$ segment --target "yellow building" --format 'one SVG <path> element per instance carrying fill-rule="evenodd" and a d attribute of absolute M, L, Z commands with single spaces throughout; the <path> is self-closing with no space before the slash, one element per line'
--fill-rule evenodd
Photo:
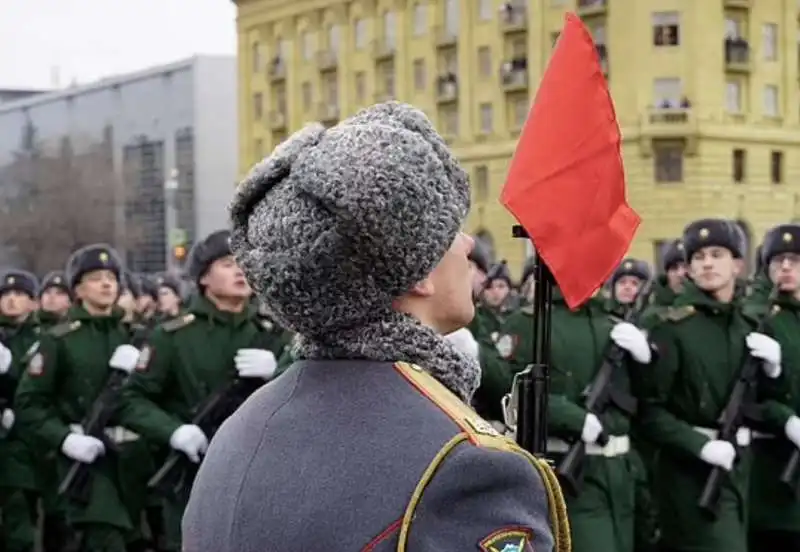
<path fill-rule="evenodd" d="M 372 103 L 393 97 L 416 105 L 429 115 L 472 175 L 473 206 L 468 228 L 492 240 L 497 256 L 518 267 L 526 255 L 526 245 L 511 237 L 512 220 L 497 200 L 519 132 L 567 10 L 576 10 L 593 32 L 623 130 L 629 200 L 644 220 L 631 254 L 655 262 L 661 242 L 676 237 L 690 219 L 719 216 L 737 219 L 756 242 L 771 225 L 800 218 L 800 79 L 798 6 L 791 0 L 547 0 L 505 2 L 493 0 L 238 0 L 241 169 L 245 170 L 306 121 L 333 123 Z"/>

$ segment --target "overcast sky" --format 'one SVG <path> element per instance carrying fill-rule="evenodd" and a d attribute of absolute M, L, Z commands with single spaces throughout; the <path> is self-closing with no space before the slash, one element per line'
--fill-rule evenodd
<path fill-rule="evenodd" d="M 61 86 L 67 86 L 74 80 L 82 84 L 106 76 L 129 72 L 191 56 L 196 53 L 233 55 L 236 51 L 235 8 L 231 0 L 0 0 L 0 88 L 49 88 L 57 78 Z"/>

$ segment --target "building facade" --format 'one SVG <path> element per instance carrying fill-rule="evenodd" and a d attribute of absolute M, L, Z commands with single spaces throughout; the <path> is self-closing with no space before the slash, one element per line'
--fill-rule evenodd
<path fill-rule="evenodd" d="M 319 0 L 301 3 L 288 0 L 238 0 L 240 167 L 243 171 L 306 121 L 336 122 L 359 108 L 390 97 L 415 104 L 429 115 L 472 175 L 473 207 L 468 227 L 493 243 L 496 255 L 519 267 L 527 252 L 526 245 L 511 237 L 512 220 L 497 200 L 520 131 L 568 9 L 579 14 L 592 31 L 622 127 L 629 200 L 644 220 L 630 253 L 657 263 L 662 242 L 677 236 L 688 221 L 702 217 L 727 217 L 739 220 L 751 241 L 758 241 L 770 225 L 800 217 L 800 122 L 798 8 L 797 3 L 774 0 L 545 0 L 535 2 L 487 0 Z"/>
<path fill-rule="evenodd" d="M 236 59 L 230 56 L 196 56 L 189 59 L 131 74 L 105 79 L 92 84 L 73 87 L 0 104 L 0 168 L 12 164 L 32 132 L 43 148 L 75 151 L 105 145 L 113 172 L 119 177 L 115 198 L 114 236 L 106 238 L 123 249 L 131 270 L 143 272 L 163 271 L 174 263 L 172 246 L 183 240 L 188 248 L 194 239 L 227 225 L 226 209 L 237 174 L 236 81 Z M 125 238 L 134 232 L 138 236 L 134 243 Z M 3 186 L 12 187 L 14 182 L 4 181 Z"/>

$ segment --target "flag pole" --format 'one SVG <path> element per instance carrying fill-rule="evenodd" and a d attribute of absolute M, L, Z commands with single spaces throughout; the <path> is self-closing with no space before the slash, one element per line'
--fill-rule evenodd
<path fill-rule="evenodd" d="M 549 366 L 551 359 L 551 340 L 552 298 L 554 278 L 549 268 L 540 255 L 536 253 L 534 269 L 534 297 L 532 323 L 533 350 L 531 363 L 521 372 L 515 376 L 516 394 L 518 398 L 516 422 L 516 440 L 521 447 L 537 457 L 544 457 L 547 450 L 549 377 Z M 511 231 L 515 238 L 530 239 L 522 225 L 515 225 Z"/>

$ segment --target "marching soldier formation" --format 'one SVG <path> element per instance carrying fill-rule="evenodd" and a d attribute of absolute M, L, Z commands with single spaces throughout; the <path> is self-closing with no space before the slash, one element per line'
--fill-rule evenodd
<path fill-rule="evenodd" d="M 111 246 L 97 243 L 74 252 L 63 270 L 37 277 L 19 269 L 0 275 L 0 550 L 11 552 L 234 552 L 270 550 L 483 550 L 489 552 L 747 552 L 759 549 L 800 550 L 800 288 L 800 224 L 780 224 L 765 234 L 754 274 L 747 274 L 744 236 L 736 223 L 723 219 L 694 220 L 665 249 L 660 267 L 629 257 L 621 262 L 602 291 L 578 309 L 570 310 L 556 286 L 553 293 L 546 463 L 515 445 L 514 377 L 533 361 L 534 263 L 526 262 L 517 286 L 506 262 L 492 263 L 484 247 L 459 231 L 469 207 L 468 179 L 423 113 L 392 102 L 372 107 L 330 131 L 314 125 L 298 132 L 257 167 L 238 190 L 231 209 L 233 229 L 214 232 L 192 248 L 185 268 L 193 293 L 173 274 L 148 277 L 131 274 Z"/>
<path fill-rule="evenodd" d="M 187 262 L 187 271 L 198 290 L 186 298 L 183 281 L 171 274 L 148 277 L 129 273 L 113 248 L 105 244 L 91 245 L 73 253 L 63 271 L 50 272 L 39 282 L 33 274 L 10 269 L 0 276 L 0 478 L 1 550 L 5 552 L 136 552 L 181 551 L 180 522 L 197 467 L 214 432 L 251 392 L 274 376 L 278 358 L 288 346 L 289 335 L 259 313 L 249 286 L 230 251 L 227 231 L 219 231 L 194 246 Z"/>

